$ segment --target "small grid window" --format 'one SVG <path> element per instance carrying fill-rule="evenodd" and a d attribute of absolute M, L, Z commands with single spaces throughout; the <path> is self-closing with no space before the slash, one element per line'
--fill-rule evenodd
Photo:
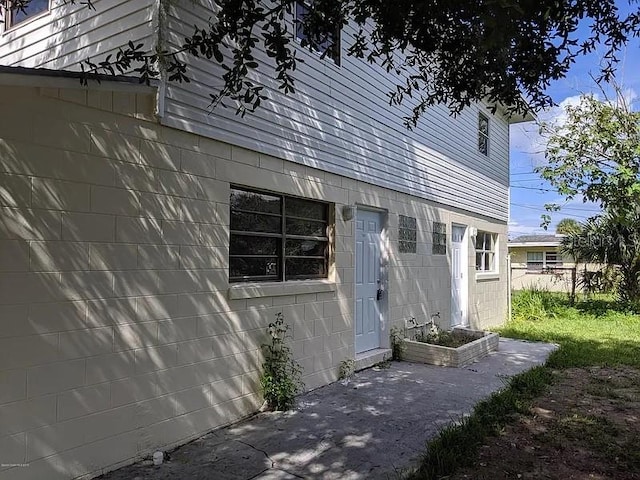
<path fill-rule="evenodd" d="M 417 253 L 417 223 L 416 218 L 402 215 L 399 215 L 399 249 L 400 253 Z"/>
<path fill-rule="evenodd" d="M 481 153 L 485 155 L 489 155 L 489 118 L 485 115 L 479 112 L 478 123 L 478 148 Z"/>
<path fill-rule="evenodd" d="M 432 254 L 437 255 L 446 255 L 447 251 L 446 247 L 447 243 L 446 228 L 446 224 L 439 222 L 433 222 L 432 243 Z"/>
<path fill-rule="evenodd" d="M 8 20 L 7 27 L 11 27 L 23 22 L 44 12 L 49 9 L 49 0 L 31 0 L 25 5 L 19 5 L 15 4 L 16 8 L 10 8 L 7 17 Z M 9 2 L 9 6 L 11 7 L 11 2 Z"/>
<path fill-rule="evenodd" d="M 329 205 L 325 203 L 270 193 L 248 190 L 232 187 L 230 199 L 230 256 L 229 277 L 231 282 L 262 281 L 280 281 L 317 278 L 326 278 L 328 274 L 329 241 L 328 236 Z"/>
<path fill-rule="evenodd" d="M 315 47 L 320 54 L 332 59 L 337 65 L 340 65 L 340 30 L 336 29 L 335 31 L 325 33 L 324 38 L 319 39 L 319 43 Z M 296 38 L 301 41 L 304 42 L 308 41 L 308 36 L 304 29 L 303 21 L 305 16 L 309 13 L 310 7 L 310 3 L 300 1 L 295 3 L 296 27 Z"/>
<path fill-rule="evenodd" d="M 478 231 L 475 242 L 476 260 L 476 270 L 483 272 L 493 272 L 497 271 L 495 259 L 496 245 L 496 234 L 488 232 Z"/>

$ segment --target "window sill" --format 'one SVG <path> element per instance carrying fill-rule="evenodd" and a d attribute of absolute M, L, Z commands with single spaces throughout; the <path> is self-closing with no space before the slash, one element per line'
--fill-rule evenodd
<path fill-rule="evenodd" d="M 499 273 L 495 272 L 477 272 L 476 275 L 476 281 L 491 281 L 498 280 L 501 278 L 500 277 Z"/>
<path fill-rule="evenodd" d="M 244 283 L 232 285 L 228 290 L 228 299 L 243 299 L 303 294 L 315 293 L 332 292 L 336 290 L 336 286 L 335 282 L 327 280 L 303 280 L 299 281 L 279 282 L 249 283 Z"/>

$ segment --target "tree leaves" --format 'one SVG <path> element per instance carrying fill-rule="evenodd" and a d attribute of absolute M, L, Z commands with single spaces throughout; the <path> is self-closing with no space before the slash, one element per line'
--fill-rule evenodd
<path fill-rule="evenodd" d="M 130 44 L 119 51 L 117 55 L 98 62 L 84 61 L 83 68 L 86 73 L 139 73 L 145 82 L 166 70 L 171 81 L 189 82 L 189 57 L 203 57 L 214 61 L 225 69 L 222 86 L 214 88 L 210 96 L 213 108 L 227 98 L 235 103 L 239 115 L 254 111 L 269 98 L 256 90 L 266 85 L 256 73 L 262 66 L 252 53 L 258 49 L 265 52 L 275 69 L 278 90 L 287 94 L 295 93 L 294 73 L 301 59 L 296 56 L 297 46 L 290 45 L 298 27 L 305 31 L 300 47 L 314 49 L 327 55 L 326 43 L 331 35 L 348 24 L 356 28 L 354 38 L 342 34 L 347 54 L 380 67 L 398 77 L 396 87 L 387 94 L 391 105 L 409 104 L 412 114 L 405 119 L 406 126 L 413 127 L 428 108 L 442 103 L 454 114 L 475 102 L 486 101 L 494 110 L 500 105 L 510 113 L 521 114 L 550 106 L 554 102 L 545 91 L 550 82 L 564 77 L 577 58 L 599 48 L 603 50 L 603 63 L 597 78 L 607 81 L 613 77 L 618 61 L 617 53 L 640 32 L 640 8 L 631 0 L 630 14 L 622 15 L 614 0 L 541 0 L 537 1 L 507 0 L 480 2 L 476 0 L 399 0 L 374 2 L 370 0 L 315 0 L 306 4 L 307 14 L 295 24 L 295 0 L 218 0 L 212 18 L 195 28 L 179 47 L 158 52 Z M 15 8 L 29 0 L 0 0 L 0 6 Z"/>

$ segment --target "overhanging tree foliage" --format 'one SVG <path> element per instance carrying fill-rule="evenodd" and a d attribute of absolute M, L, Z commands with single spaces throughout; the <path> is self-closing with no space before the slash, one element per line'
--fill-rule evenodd
<path fill-rule="evenodd" d="M 621 14 L 613 0 L 313 0 L 302 24 L 306 34 L 303 45 L 320 51 L 336 29 L 350 23 L 355 27 L 355 38 L 346 45 L 348 53 L 398 75 L 397 87 L 388 95 L 391 105 L 410 101 L 412 113 L 405 121 L 408 127 L 413 127 L 426 109 L 437 104 L 446 104 L 453 114 L 476 101 L 485 100 L 496 106 L 501 103 L 511 112 L 524 113 L 528 108 L 539 109 L 553 104 L 545 89 L 552 81 L 564 77 L 577 57 L 594 51 L 596 47 L 605 49 L 601 77 L 608 79 L 615 70 L 618 52 L 640 30 L 640 13 L 634 0 L 629 0 L 630 13 Z M 225 68 L 224 85 L 210 94 L 213 107 L 231 99 L 240 114 L 253 111 L 266 99 L 262 86 L 249 73 L 261 67 L 254 54 L 257 48 L 264 50 L 275 66 L 279 89 L 285 93 L 295 92 L 294 73 L 300 61 L 291 42 L 296 28 L 292 22 L 294 0 L 219 0 L 211 20 L 200 26 L 175 49 L 152 51 L 149 46 L 128 44 L 115 56 L 83 64 L 89 73 L 134 72 L 144 81 L 157 77 L 164 68 L 172 81 L 189 81 L 189 56 L 210 58 Z M 31 0 L 0 0 L 0 8 L 22 9 Z M 59 0 L 74 3 L 92 4 L 90 0 Z"/>
<path fill-rule="evenodd" d="M 565 121 L 557 125 L 542 125 L 542 131 L 548 138 L 545 155 L 547 163 L 536 170 L 562 195 L 570 199 L 580 194 L 586 200 L 598 203 L 606 210 L 611 212 L 621 220 L 628 218 L 625 212 L 632 211 L 640 204 L 640 112 L 633 111 L 621 90 L 616 88 L 616 98 L 601 100 L 592 95 L 583 95 L 577 105 L 567 107 Z"/>

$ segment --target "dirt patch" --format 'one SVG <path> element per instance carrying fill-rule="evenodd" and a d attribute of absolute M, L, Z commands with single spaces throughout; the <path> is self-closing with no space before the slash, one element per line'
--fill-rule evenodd
<path fill-rule="evenodd" d="M 569 368 L 555 373 L 557 379 L 550 388 L 549 392 L 535 401 L 528 416 L 520 416 L 514 424 L 507 426 L 499 436 L 491 438 L 481 448 L 473 467 L 466 468 L 447 478 L 456 480 L 469 479 L 556 479 L 560 480 L 613 479 L 619 480 L 640 479 L 640 370 L 627 367 L 611 368 Z"/>

